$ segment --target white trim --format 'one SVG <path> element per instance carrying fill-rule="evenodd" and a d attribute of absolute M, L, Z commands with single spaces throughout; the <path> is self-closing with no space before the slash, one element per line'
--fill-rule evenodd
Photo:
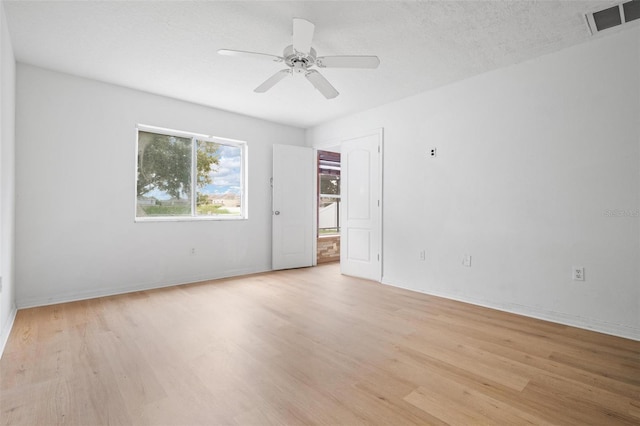
<path fill-rule="evenodd" d="M 384 213 L 384 151 L 384 128 L 382 127 L 378 129 L 380 145 L 379 146 L 379 199 L 379 230 L 380 240 L 379 245 L 380 278 L 380 282 L 382 282 L 384 275 L 384 262 L 383 264 L 384 257 L 383 253 L 384 247 L 384 229 L 383 225 Z"/>
<path fill-rule="evenodd" d="M 246 141 L 235 139 L 211 135 L 201 134 L 199 133 L 172 129 L 142 124 L 136 124 L 136 131 L 143 131 L 158 134 L 188 138 L 197 138 L 200 140 L 212 142 L 227 145 L 236 145 L 234 146 L 246 145 Z"/>
<path fill-rule="evenodd" d="M 168 136 L 173 136 L 189 138 L 197 137 L 202 138 L 210 138 L 211 136 L 203 134 L 172 129 L 165 128 L 154 126 L 142 124 L 136 124 L 136 131 L 143 131 L 158 134 L 162 134 Z"/>
<path fill-rule="evenodd" d="M 318 222 L 318 198 L 320 197 L 319 190 L 319 186 L 320 186 L 318 169 L 319 161 L 318 148 L 313 148 L 314 170 L 314 181 L 313 190 L 314 194 L 313 201 L 313 219 L 312 223 L 313 233 L 314 238 L 312 238 L 312 254 L 313 252 L 312 266 L 317 266 L 318 250 L 318 239 L 319 235 Z"/>
<path fill-rule="evenodd" d="M 16 306 L 12 305 L 11 311 L 7 322 L 4 327 L 0 336 L 0 360 L 3 354 L 16 318 L 17 310 Z"/>
<path fill-rule="evenodd" d="M 239 215 L 235 216 L 227 215 L 210 215 L 204 216 L 166 216 L 136 217 L 134 222 L 138 223 L 142 223 L 163 222 L 183 222 L 206 221 L 239 221 L 248 220 L 248 218 Z"/>
<path fill-rule="evenodd" d="M 593 13 L 588 13 L 584 15 L 586 16 L 585 17 L 587 28 L 592 36 L 598 32 L 595 23 L 593 16 Z"/>
<path fill-rule="evenodd" d="M 342 139 L 340 138 L 335 138 L 319 143 L 313 144 L 312 147 L 317 150 L 327 150 L 333 148 L 339 147 L 341 144 Z"/>
<path fill-rule="evenodd" d="M 621 25 L 625 24 L 626 22 L 626 18 L 624 10 L 624 3 L 622 3 L 618 5 L 620 17 L 621 19 Z"/>
<path fill-rule="evenodd" d="M 133 199 L 133 214 L 134 222 L 138 221 L 137 220 L 137 204 L 138 200 L 137 193 L 137 185 L 139 172 L 138 167 L 139 145 L 139 134 L 140 126 L 136 126 L 134 130 L 135 132 L 135 139 L 134 160 L 135 167 L 134 176 L 134 186 L 132 191 Z"/>
<path fill-rule="evenodd" d="M 191 141 L 191 152 L 190 177 L 191 181 L 190 188 L 192 193 L 190 195 L 190 205 L 191 213 L 190 217 L 196 217 L 197 207 L 197 166 L 198 138 L 192 136 Z M 205 145 L 206 147 L 206 140 Z"/>
<path fill-rule="evenodd" d="M 241 153 L 241 195 L 240 193 L 241 201 L 241 215 L 245 220 L 249 218 L 248 212 L 249 212 L 248 208 L 249 204 L 248 195 L 248 155 L 249 157 L 248 148 L 248 142 L 242 142 L 239 146 L 242 152 Z"/>
<path fill-rule="evenodd" d="M 502 303 L 455 294 L 445 292 L 433 291 L 425 291 L 396 284 L 383 280 L 383 284 L 415 292 L 458 301 L 501 311 L 552 322 L 555 323 L 602 333 L 633 340 L 640 341 L 640 329 L 620 324 L 582 317 L 570 314 L 546 310 L 535 307 L 512 303 Z"/>
<path fill-rule="evenodd" d="M 189 277 L 182 278 L 178 281 L 164 282 L 147 282 L 124 287 L 114 287 L 95 289 L 84 291 L 71 291 L 63 293 L 50 297 L 37 297 L 22 299 L 17 301 L 17 305 L 18 309 L 24 309 L 92 299 L 125 294 L 141 291 L 151 290 L 193 284 L 204 283 L 210 281 L 214 284 L 216 280 L 219 280 L 263 273 L 272 271 L 269 267 L 265 268 L 244 268 L 230 271 L 217 275 L 210 276 L 196 275 Z"/>

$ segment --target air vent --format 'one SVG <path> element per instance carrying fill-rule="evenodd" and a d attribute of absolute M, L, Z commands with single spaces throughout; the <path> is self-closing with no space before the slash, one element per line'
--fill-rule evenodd
<path fill-rule="evenodd" d="M 623 4 L 623 11 L 625 19 L 625 22 L 629 22 L 633 20 L 636 20 L 640 18 L 640 1 L 634 0 Z"/>
<path fill-rule="evenodd" d="M 585 15 L 590 30 L 592 34 L 636 20 L 640 18 L 640 0 L 633 0 L 607 8 L 592 12 Z"/>
<path fill-rule="evenodd" d="M 622 22 L 619 6 L 615 6 L 604 10 L 593 13 L 593 17 L 597 31 L 601 31 L 621 24 Z"/>

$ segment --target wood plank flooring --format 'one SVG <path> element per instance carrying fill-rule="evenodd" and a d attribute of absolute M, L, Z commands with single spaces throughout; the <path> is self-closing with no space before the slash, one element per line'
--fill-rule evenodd
<path fill-rule="evenodd" d="M 19 311 L 0 365 L 0 424 L 7 425 L 361 425 L 461 425 L 484 424 L 511 425 L 640 425 L 640 342 L 623 339 L 403 290 L 341 275 L 335 263 L 312 268 L 267 273 Z"/>

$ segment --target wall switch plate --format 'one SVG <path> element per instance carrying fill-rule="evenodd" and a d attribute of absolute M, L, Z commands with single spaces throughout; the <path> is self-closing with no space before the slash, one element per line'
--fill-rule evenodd
<path fill-rule="evenodd" d="M 471 255 L 464 255 L 462 264 L 467 267 L 471 267 Z"/>
<path fill-rule="evenodd" d="M 432 157 L 436 157 L 437 151 L 437 149 L 435 148 L 431 148 L 429 151 L 429 156 Z"/>
<path fill-rule="evenodd" d="M 426 259 L 426 252 L 427 251 L 424 250 L 420 251 L 419 258 L 421 261 L 425 261 Z"/>
<path fill-rule="evenodd" d="M 584 281 L 585 279 L 584 271 L 584 267 L 578 266 L 574 266 L 572 269 L 572 277 L 573 281 Z"/>

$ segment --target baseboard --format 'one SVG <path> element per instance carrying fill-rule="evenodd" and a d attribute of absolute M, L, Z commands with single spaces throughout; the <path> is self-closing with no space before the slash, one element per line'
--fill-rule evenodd
<path fill-rule="evenodd" d="M 270 271 L 270 269 L 261 270 L 255 269 L 243 269 L 241 270 L 234 270 L 218 276 L 210 276 L 206 277 L 198 276 L 186 278 L 182 280 L 174 282 L 154 282 L 140 283 L 132 286 L 94 289 L 85 291 L 61 293 L 54 296 L 18 299 L 16 302 L 18 309 L 24 309 L 78 301 L 130 293 L 141 291 L 157 289 L 182 285 L 229 278 L 262 273 Z"/>
<path fill-rule="evenodd" d="M 0 359 L 1 359 L 13 326 L 17 313 L 17 309 L 15 305 L 13 305 L 9 316 L 8 321 L 3 328 L 0 337 Z"/>
<path fill-rule="evenodd" d="M 383 284 L 421 293 L 458 301 L 543 320 L 630 339 L 640 342 L 640 329 L 624 325 L 571 315 L 513 303 L 507 304 L 442 292 L 427 292 L 389 282 L 383 278 Z M 180 282 L 152 283 L 144 283 L 133 286 L 85 291 L 57 295 L 52 297 L 24 299 L 18 300 L 11 313 L 9 321 L 2 331 L 0 338 L 0 357 L 3 352 L 16 316 L 17 308 L 21 309 L 90 299 L 175 286 L 193 283 L 268 272 L 270 268 L 263 270 L 244 270 L 225 275 L 205 278 L 197 277 Z"/>
<path fill-rule="evenodd" d="M 491 301 L 442 292 L 431 292 L 423 291 L 389 282 L 383 280 L 383 284 L 421 293 L 489 308 L 533 318 L 544 320 L 560 324 L 602 333 L 633 340 L 640 341 L 640 329 L 619 324 L 552 311 L 545 310 L 535 307 L 512 303 L 498 303 Z"/>

